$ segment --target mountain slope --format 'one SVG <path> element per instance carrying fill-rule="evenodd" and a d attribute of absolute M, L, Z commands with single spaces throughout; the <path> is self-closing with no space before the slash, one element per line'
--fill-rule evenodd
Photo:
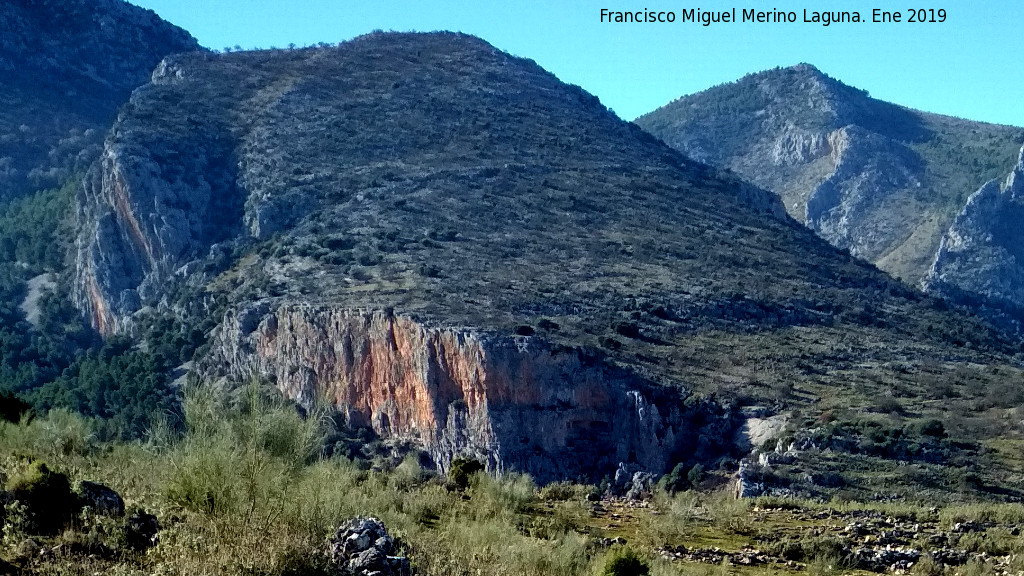
<path fill-rule="evenodd" d="M 416 440 L 443 469 L 457 455 L 477 456 L 492 470 L 520 469 L 548 479 L 612 474 L 618 465 L 662 473 L 679 463 L 731 456 L 740 398 L 785 410 L 816 405 L 826 395 L 859 408 L 896 382 L 916 391 L 918 374 L 961 359 L 1004 366 L 1004 372 L 982 375 L 978 390 L 1016 374 L 1006 342 L 977 320 L 945 312 L 874 268 L 835 249 L 789 218 L 773 196 L 713 168 L 692 162 L 613 114 L 580 88 L 563 84 L 532 62 L 511 57 L 475 38 L 453 34 L 376 34 L 330 48 L 169 57 L 124 108 L 79 196 L 75 299 L 97 328 L 107 334 L 137 330 L 164 312 L 219 325 L 196 358 L 195 376 L 225 383 L 263 377 L 304 405 L 326 398 L 356 424 L 368 425 L 382 435 Z M 798 394 L 777 394 L 776 379 L 801 386 Z M 919 414 L 943 409 L 929 404 Z"/>
<path fill-rule="evenodd" d="M 1020 320 L 1024 315 L 1024 240 L 1019 225 L 1024 212 L 1024 147 L 1017 165 L 1003 181 L 993 180 L 987 183 L 971 196 L 946 233 L 925 282 L 926 289 L 956 301 L 965 301 L 989 309 L 991 314 L 1020 331 Z"/>
<path fill-rule="evenodd" d="M 146 82 L 154 66 L 167 54 L 200 49 L 190 34 L 165 22 L 151 12 L 118 0 L 20 0 L 0 5 L 0 114 L 0 200 L 12 198 L 31 190 L 60 184 L 76 171 L 84 171 L 100 151 L 103 135 L 114 119 L 116 111 L 134 88 Z"/>
<path fill-rule="evenodd" d="M 870 98 L 865 92 L 842 84 L 804 63 L 790 68 L 767 71 L 678 100 L 637 119 L 636 123 L 686 155 L 732 170 L 781 197 L 789 214 L 838 247 L 844 248 L 910 283 L 923 281 L 939 248 L 940 240 L 971 193 L 987 181 L 1007 173 L 1024 139 L 1024 130 L 924 113 Z"/>

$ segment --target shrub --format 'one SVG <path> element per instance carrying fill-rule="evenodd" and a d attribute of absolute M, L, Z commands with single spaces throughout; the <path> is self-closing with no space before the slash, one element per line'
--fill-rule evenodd
<path fill-rule="evenodd" d="M 472 475 L 485 470 L 484 465 L 475 459 L 455 458 L 452 462 L 448 475 L 450 480 L 461 490 L 468 488 Z"/>
<path fill-rule="evenodd" d="M 683 463 L 678 463 L 671 472 L 662 477 L 659 483 L 664 490 L 671 495 L 681 491 L 686 490 L 689 486 L 685 471 L 687 466 Z"/>
<path fill-rule="evenodd" d="M 691 486 L 695 486 L 701 481 L 703 480 L 705 470 L 703 465 L 697 462 L 687 473 L 687 480 Z"/>
<path fill-rule="evenodd" d="M 18 423 L 23 416 L 27 414 L 31 407 L 28 403 L 19 398 L 10 391 L 0 392 L 0 420 L 14 423 Z"/>
<path fill-rule="evenodd" d="M 33 530 L 41 534 L 54 534 L 64 527 L 77 513 L 80 506 L 78 499 L 72 490 L 70 482 L 66 474 L 53 471 L 41 460 L 36 460 L 20 473 L 13 476 L 7 483 L 7 488 L 19 502 L 25 506 Z"/>
<path fill-rule="evenodd" d="M 889 396 L 883 396 L 877 399 L 875 408 L 877 412 L 895 415 L 903 414 L 905 410 L 902 404 L 896 398 Z"/>
<path fill-rule="evenodd" d="M 601 576 L 645 576 L 650 574 L 650 569 L 647 563 L 636 551 L 631 548 L 615 548 L 607 554 Z"/>
<path fill-rule="evenodd" d="M 483 502 L 478 503 L 480 507 L 491 512 L 499 513 L 504 511 L 516 513 L 522 513 L 527 511 L 536 494 L 536 485 L 528 474 L 508 473 L 499 479 L 484 475 L 478 475 L 472 483 L 474 498 L 481 495 Z"/>
<path fill-rule="evenodd" d="M 549 484 L 540 490 L 540 498 L 546 501 L 567 501 L 581 498 L 586 488 L 584 487 L 575 485 L 569 482 L 563 481 Z"/>
<path fill-rule="evenodd" d="M 937 438 L 942 438 L 946 436 L 944 425 L 942 422 L 936 419 L 929 419 L 923 421 L 918 424 L 917 429 L 918 433 L 925 436 L 931 436 Z"/>

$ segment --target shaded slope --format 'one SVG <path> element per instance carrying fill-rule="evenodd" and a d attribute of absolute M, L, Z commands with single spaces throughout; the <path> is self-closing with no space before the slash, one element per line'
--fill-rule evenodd
<path fill-rule="evenodd" d="M 108 129 L 118 108 L 134 88 L 146 82 L 154 66 L 167 54 L 199 49 L 198 44 L 188 33 L 163 21 L 153 13 L 119 0 L 19 0 L 0 4 L 0 102 L 0 201 L 42 187 L 57 185 L 74 172 L 84 170 L 99 152 L 104 132 Z"/>
<path fill-rule="evenodd" d="M 927 289 L 955 301 L 967 302 L 980 307 L 1010 329 L 1020 331 L 1020 322 L 1024 317 L 1024 237 L 1021 232 L 1020 224 L 1024 215 L 1024 148 L 1017 166 L 1003 181 L 993 180 L 987 183 L 971 196 L 946 233 L 925 282 Z"/>

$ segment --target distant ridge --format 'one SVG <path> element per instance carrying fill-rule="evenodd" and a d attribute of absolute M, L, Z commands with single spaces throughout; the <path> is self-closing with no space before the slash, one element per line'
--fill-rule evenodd
<path fill-rule="evenodd" d="M 1004 175 L 1014 163 L 1024 139 L 1024 129 L 983 123 L 926 113 L 870 98 L 867 92 L 845 85 L 806 63 L 754 74 L 677 100 L 637 119 L 636 123 L 690 157 L 733 170 L 758 185 L 780 195 L 789 213 L 832 243 L 911 283 L 920 283 L 930 269 L 944 234 L 967 198 L 986 181 Z"/>

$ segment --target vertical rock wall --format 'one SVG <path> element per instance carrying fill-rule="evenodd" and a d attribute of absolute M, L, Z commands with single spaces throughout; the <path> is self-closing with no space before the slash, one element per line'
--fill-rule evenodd
<path fill-rule="evenodd" d="M 540 481 L 580 477 L 599 478 L 614 471 L 619 462 L 628 462 L 660 474 L 676 458 L 694 451 L 699 435 L 726 438 L 729 417 L 702 404 L 684 408 L 684 395 L 609 366 L 580 349 L 559 349 L 536 338 L 504 337 L 451 328 L 433 327 L 388 312 L 291 305 L 272 311 L 257 306 L 228 315 L 202 368 L 207 376 L 242 380 L 257 375 L 272 379 L 280 390 L 301 403 L 309 404 L 319 397 L 346 411 L 353 423 L 371 426 L 380 436 L 416 439 L 443 470 L 457 454 L 484 460 L 492 473 L 514 470 L 529 472 Z"/>

